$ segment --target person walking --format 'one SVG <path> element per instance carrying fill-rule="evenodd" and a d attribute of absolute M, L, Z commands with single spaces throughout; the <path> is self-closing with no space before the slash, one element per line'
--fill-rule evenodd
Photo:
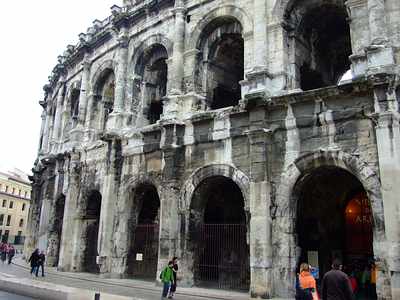
<path fill-rule="evenodd" d="M 29 273 L 34 274 L 34 272 L 36 276 L 38 276 L 36 270 L 38 268 L 39 256 L 39 249 L 35 249 L 33 253 L 31 255 L 28 261 L 31 265 L 31 272 Z"/>
<path fill-rule="evenodd" d="M 11 264 L 12 262 L 12 260 L 15 255 L 15 249 L 11 244 L 8 250 L 8 264 Z"/>
<path fill-rule="evenodd" d="M 169 261 L 168 264 L 163 270 L 160 275 L 161 282 L 163 283 L 163 289 L 161 299 L 162 300 L 166 299 L 167 296 L 171 285 L 174 281 L 173 272 L 173 261 Z"/>
<path fill-rule="evenodd" d="M 176 290 L 177 285 L 177 281 L 178 263 L 178 259 L 177 257 L 173 257 L 172 261 L 173 263 L 173 268 L 172 266 L 173 274 L 173 282 L 171 286 L 168 298 L 171 299 L 174 297 Z"/>
<path fill-rule="evenodd" d="M 296 295 L 295 299 L 298 300 L 318 300 L 318 297 L 316 287 L 316 283 L 315 279 L 311 273 L 310 272 L 310 268 L 309 264 L 303 262 L 300 266 L 300 272 L 296 280 Z"/>
<path fill-rule="evenodd" d="M 321 292 L 322 296 L 322 300 L 354 300 L 354 296 L 352 290 L 350 281 L 347 275 L 343 272 L 339 270 L 341 263 L 338 259 L 335 259 L 332 264 L 332 270 L 326 273 L 323 278 Z"/>
<path fill-rule="evenodd" d="M 38 276 L 39 270 L 40 267 L 41 269 L 42 277 L 46 276 L 44 274 L 45 255 L 44 251 L 41 251 L 38 257 L 38 261 L 36 271 L 36 276 Z"/>
<path fill-rule="evenodd" d="M 4 264 L 7 258 L 7 244 L 3 243 L 1 246 L 0 253 L 0 258 L 3 264 Z"/>

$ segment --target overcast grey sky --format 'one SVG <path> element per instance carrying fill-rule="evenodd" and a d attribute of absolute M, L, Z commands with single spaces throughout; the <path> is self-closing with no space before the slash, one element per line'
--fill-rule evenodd
<path fill-rule="evenodd" d="M 78 34 L 86 31 L 94 19 L 105 19 L 110 13 L 110 7 L 114 4 L 121 5 L 122 0 L 42 0 L 38 1 L 26 0 L 2 1 L 1 6 L 2 15 L 0 19 L 1 44 L 0 51 L 0 87 L 1 91 L 0 124 L 1 145 L 0 150 L 0 166 L 3 170 L 17 167 L 26 172 L 30 171 L 37 154 L 42 110 L 38 103 L 44 96 L 42 88 L 57 62 L 57 56 L 63 53 L 66 48 L 67 44 L 76 44 L 78 40 Z"/>

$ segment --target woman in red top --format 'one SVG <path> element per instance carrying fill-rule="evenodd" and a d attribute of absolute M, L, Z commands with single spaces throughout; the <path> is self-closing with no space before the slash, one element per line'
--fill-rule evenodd
<path fill-rule="evenodd" d="M 306 294 L 310 294 L 311 292 L 312 298 L 314 300 L 318 300 L 318 297 L 316 287 L 316 282 L 314 278 L 311 274 L 310 272 L 309 265 L 306 263 L 302 263 L 300 266 L 300 273 L 298 276 L 299 283 L 299 287 L 301 290 L 305 290 L 309 293 L 303 293 L 303 298 L 304 298 Z M 299 299 L 298 297 L 295 298 Z"/>

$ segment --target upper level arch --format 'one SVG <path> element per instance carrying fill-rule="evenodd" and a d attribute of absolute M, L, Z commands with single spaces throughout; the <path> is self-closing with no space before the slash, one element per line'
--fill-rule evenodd
<path fill-rule="evenodd" d="M 350 62 L 349 57 L 352 53 L 350 29 L 346 7 L 343 0 L 329 0 L 325 1 L 311 0 L 307 1 L 299 0 L 291 0 L 289 1 L 282 1 L 280 6 L 281 10 L 284 27 L 289 41 L 288 46 L 287 53 L 293 53 L 293 55 L 288 54 L 291 74 L 294 78 L 291 88 L 300 88 L 305 91 L 333 85 L 336 85 L 345 72 L 350 69 Z"/>
<path fill-rule="evenodd" d="M 217 109 L 237 105 L 241 97 L 241 90 L 240 81 L 244 79 L 244 48 L 243 27 L 239 19 L 233 16 L 227 15 L 221 15 L 210 19 L 208 23 L 201 27 L 201 31 L 196 42 L 196 47 L 199 52 L 197 57 L 194 75 L 194 79 L 195 89 L 201 93 L 206 99 L 206 107 L 209 109 Z"/>
<path fill-rule="evenodd" d="M 172 43 L 162 35 L 153 35 L 140 44 L 134 55 L 130 69 L 133 74 L 133 84 L 132 89 L 133 93 L 133 97 L 137 102 L 143 116 L 143 121 L 145 123 L 140 125 L 154 124 L 160 119 L 163 112 L 163 99 L 167 93 L 168 71 L 168 60 L 172 52 Z"/>

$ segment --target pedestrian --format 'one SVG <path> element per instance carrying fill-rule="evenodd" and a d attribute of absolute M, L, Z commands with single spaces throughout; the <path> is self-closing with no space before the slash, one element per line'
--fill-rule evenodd
<path fill-rule="evenodd" d="M 170 290 L 168 298 L 171 299 L 174 297 L 176 290 L 177 285 L 177 281 L 178 263 L 178 259 L 177 257 L 173 257 L 172 261 L 173 263 L 173 268 L 172 266 L 173 274 L 173 279 L 174 279 L 172 284 Z"/>
<path fill-rule="evenodd" d="M 163 283 L 163 289 L 162 293 L 161 300 L 166 299 L 167 296 L 171 285 L 174 281 L 173 272 L 173 261 L 169 261 L 168 264 L 163 270 L 160 275 L 161 282 Z"/>
<path fill-rule="evenodd" d="M 7 246 L 4 242 L 1 246 L 0 254 L 0 258 L 3 264 L 4 264 L 7 258 Z"/>
<path fill-rule="evenodd" d="M 12 260 L 15 255 L 15 249 L 11 244 L 8 250 L 8 264 L 11 264 L 12 262 Z"/>
<path fill-rule="evenodd" d="M 39 256 L 39 249 L 35 249 L 33 253 L 31 255 L 28 261 L 31 265 L 31 274 L 36 274 L 36 276 L 38 276 L 36 270 L 38 268 Z"/>
<path fill-rule="evenodd" d="M 303 262 L 300 266 L 300 272 L 297 277 L 296 280 L 296 295 L 295 299 L 298 300 L 317 300 L 318 298 L 316 287 L 316 283 L 315 279 L 310 272 L 310 268 L 309 264 Z"/>
<path fill-rule="evenodd" d="M 44 274 L 45 255 L 44 251 L 41 251 L 39 255 L 38 263 L 37 265 L 36 272 L 36 276 L 38 276 L 39 270 L 40 267 L 41 269 L 42 277 L 46 276 Z"/>
<path fill-rule="evenodd" d="M 354 296 L 352 290 L 350 281 L 348 277 L 344 272 L 340 271 L 341 262 L 337 259 L 335 259 L 332 264 L 332 270 L 326 273 L 323 278 L 322 283 L 322 300 L 354 300 Z"/>

